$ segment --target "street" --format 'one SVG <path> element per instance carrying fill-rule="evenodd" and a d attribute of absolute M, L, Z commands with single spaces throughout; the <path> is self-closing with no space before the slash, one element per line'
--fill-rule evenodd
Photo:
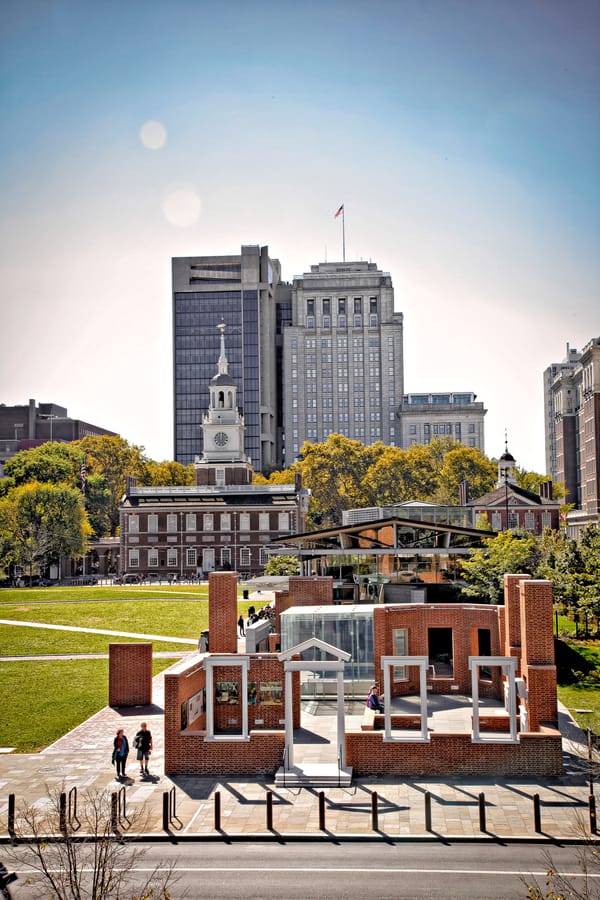
<path fill-rule="evenodd" d="M 527 886 L 533 874 L 543 886 L 547 869 L 544 853 L 550 850 L 554 864 L 561 872 L 570 874 L 582 886 L 581 870 L 576 860 L 580 847 L 513 843 L 504 845 L 489 842 L 463 843 L 405 842 L 398 844 L 365 841 L 344 843 L 304 841 L 286 844 L 272 842 L 145 844 L 147 856 L 136 868 L 142 878 L 156 866 L 175 864 L 179 878 L 171 894 L 173 900 L 184 897 L 226 900 L 273 897 L 280 900 L 305 900 L 332 898 L 343 900 L 364 900 L 365 894 L 370 898 L 403 898 L 407 900 L 460 898 L 464 900 L 509 900 L 527 897 Z M 18 871 L 19 879 L 11 886 L 13 900 L 33 900 L 40 896 L 39 888 L 25 884 L 25 869 L 14 865 L 8 871 Z M 593 877 L 589 897 L 600 897 L 600 873 Z M 23 847 L 18 849 L 21 860 L 28 858 Z"/>

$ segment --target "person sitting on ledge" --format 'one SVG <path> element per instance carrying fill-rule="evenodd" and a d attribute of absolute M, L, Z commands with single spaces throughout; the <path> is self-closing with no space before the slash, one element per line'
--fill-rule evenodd
<path fill-rule="evenodd" d="M 379 694 L 379 685 L 375 684 L 371 689 L 369 696 L 369 708 L 370 708 L 382 713 L 384 712 L 384 708 L 381 702 Z"/>

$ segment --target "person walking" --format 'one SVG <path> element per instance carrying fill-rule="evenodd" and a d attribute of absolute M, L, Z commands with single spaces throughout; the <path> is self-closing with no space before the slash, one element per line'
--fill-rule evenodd
<path fill-rule="evenodd" d="M 147 728 L 147 724 L 143 722 L 141 728 L 137 733 L 134 740 L 134 745 L 137 750 L 137 759 L 140 763 L 140 775 L 149 774 L 148 765 L 149 757 L 151 753 L 153 744 L 151 732 Z"/>
<path fill-rule="evenodd" d="M 116 780 L 120 780 L 121 777 L 125 777 L 127 757 L 129 752 L 129 744 L 123 729 L 119 729 L 114 740 L 114 747 L 112 757 L 113 764 L 115 764 L 117 772 L 116 776 Z"/>
<path fill-rule="evenodd" d="M 238 622 L 239 636 L 241 637 L 245 637 L 244 619 L 242 615 L 239 616 Z"/>

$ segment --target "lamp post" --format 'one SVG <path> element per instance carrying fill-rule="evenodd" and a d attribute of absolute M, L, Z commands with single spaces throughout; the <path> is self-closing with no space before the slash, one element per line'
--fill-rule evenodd
<path fill-rule="evenodd" d="M 500 469 L 500 473 L 504 480 L 505 494 L 505 526 L 504 530 L 508 530 L 509 514 L 509 506 L 508 483 L 509 471 L 508 467 L 504 467 Z"/>
<path fill-rule="evenodd" d="M 59 418 L 59 416 L 52 414 L 46 414 L 39 417 L 41 418 L 49 420 L 50 424 L 50 443 L 54 442 L 53 441 L 53 420 Z"/>

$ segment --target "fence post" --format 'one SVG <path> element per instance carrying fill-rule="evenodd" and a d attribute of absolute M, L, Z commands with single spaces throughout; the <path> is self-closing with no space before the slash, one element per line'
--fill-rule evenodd
<path fill-rule="evenodd" d="M 221 830 L 221 796 L 220 791 L 215 791 L 214 796 L 214 824 L 215 830 Z"/>
<path fill-rule="evenodd" d="M 378 817 L 378 795 L 376 791 L 373 791 L 371 795 L 371 806 L 372 826 L 372 830 L 376 831 L 379 830 Z"/>
<path fill-rule="evenodd" d="M 540 797 L 537 793 L 533 795 L 534 813 L 534 829 L 536 833 L 542 833 L 541 820 Z"/>
<path fill-rule="evenodd" d="M 319 805 L 319 830 L 325 830 L 325 795 L 323 791 L 320 791 L 318 795 Z"/>
<path fill-rule="evenodd" d="M 482 791 L 479 795 L 479 827 L 481 832 L 486 832 L 486 816 L 485 795 Z"/>
<path fill-rule="evenodd" d="M 593 835 L 597 834 L 596 805 L 595 797 L 593 794 L 589 794 L 589 811 L 590 831 Z"/>
<path fill-rule="evenodd" d="M 66 792 L 60 792 L 59 803 L 59 827 L 61 832 L 65 833 L 67 829 L 67 797 Z"/>
<path fill-rule="evenodd" d="M 431 795 L 429 791 L 426 791 L 424 795 L 425 811 L 425 830 L 431 833 L 432 829 L 431 808 Z"/>
<path fill-rule="evenodd" d="M 12 836 L 15 832 L 15 793 L 8 794 L 8 833 Z"/>
<path fill-rule="evenodd" d="M 169 791 L 163 791 L 162 815 L 163 823 L 163 830 L 169 831 L 170 821 L 170 812 Z"/>
<path fill-rule="evenodd" d="M 273 830 L 273 796 L 272 791 L 267 791 L 266 796 L 266 826 L 268 830 Z"/>
<path fill-rule="evenodd" d="M 116 831 L 118 827 L 118 797 L 117 793 L 113 791 L 111 794 L 111 826 L 114 831 Z"/>

